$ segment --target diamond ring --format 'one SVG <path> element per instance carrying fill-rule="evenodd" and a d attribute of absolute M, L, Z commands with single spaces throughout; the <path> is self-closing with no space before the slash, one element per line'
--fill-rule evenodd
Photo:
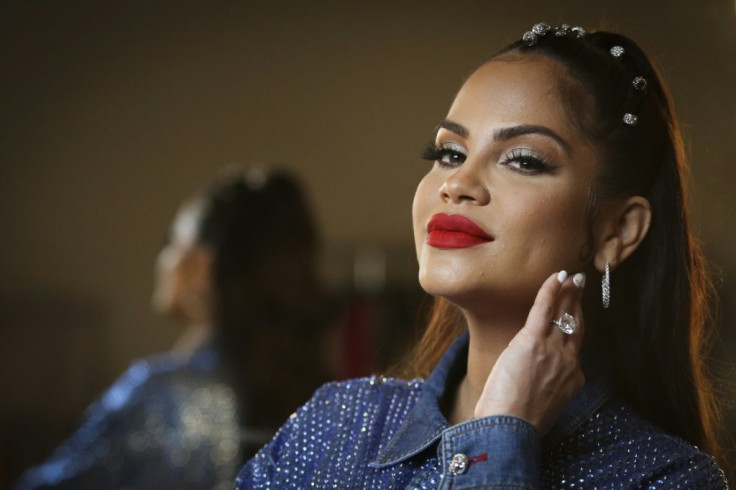
<path fill-rule="evenodd" d="M 549 322 L 555 325 L 564 333 L 569 335 L 573 333 L 578 328 L 578 323 L 574 316 L 573 316 L 568 313 L 564 313 L 558 320 L 553 320 Z"/>

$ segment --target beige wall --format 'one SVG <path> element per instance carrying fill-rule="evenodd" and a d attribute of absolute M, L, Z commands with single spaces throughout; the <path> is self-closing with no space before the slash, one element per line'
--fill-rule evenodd
<path fill-rule="evenodd" d="M 695 182 L 693 208 L 698 228 L 711 253 L 725 266 L 726 283 L 734 281 L 734 161 L 736 150 L 736 17 L 733 1 L 582 1 L 252 2 L 139 2 L 98 2 L 96 7 L 82 6 L 82 2 L 15 2 L 22 6 L 0 7 L 0 40 L 2 105 L 0 111 L 0 291 L 4 304 L 30 304 L 36 335 L 9 332 L 23 326 L 6 323 L 0 353 L 11 355 L 13 369 L 33 369 L 60 347 L 74 345 L 66 331 L 54 331 L 54 317 L 80 322 L 74 312 L 91 311 L 89 330 L 102 340 L 85 348 L 97 354 L 92 386 L 103 386 L 133 358 L 170 347 L 177 329 L 148 313 L 153 261 L 177 204 L 223 165 L 234 162 L 281 161 L 301 176 L 307 185 L 328 243 L 411 246 L 410 205 L 415 184 L 427 167 L 417 156 L 463 79 L 478 62 L 540 20 L 608 26 L 633 36 L 661 61 L 671 86 L 690 144 Z M 70 305 L 60 317 L 42 313 L 58 301 Z M 45 339 L 54 339 L 51 347 L 31 348 Z"/>

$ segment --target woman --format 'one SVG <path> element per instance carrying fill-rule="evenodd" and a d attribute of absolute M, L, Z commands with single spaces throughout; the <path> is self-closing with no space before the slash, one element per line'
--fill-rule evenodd
<path fill-rule="evenodd" d="M 203 192 L 183 205 L 174 220 L 167 245 L 158 256 L 153 304 L 158 312 L 179 317 L 187 328 L 171 352 L 136 362 L 87 412 L 83 425 L 44 464 L 27 472 L 16 488 L 174 488 L 183 489 L 230 488 L 241 463 L 272 437 L 279 424 L 324 380 L 317 360 L 321 296 L 315 272 L 316 232 L 307 204 L 297 181 L 284 172 L 252 168 L 231 168 L 219 175 Z"/>
<path fill-rule="evenodd" d="M 242 470 L 237 481 L 238 488 L 329 486 L 339 488 L 726 488 L 724 476 L 712 458 L 698 448 L 716 453 L 716 413 L 703 362 L 709 315 L 709 288 L 702 257 L 689 230 L 684 198 L 683 175 L 686 170 L 682 144 L 669 99 L 653 67 L 635 43 L 620 35 L 538 24 L 520 40 L 508 46 L 475 71 L 462 86 L 425 156 L 435 163 L 418 187 L 412 209 L 421 287 L 437 298 L 428 327 L 410 362 L 409 376 L 430 376 L 410 381 L 379 377 L 327 385 L 318 392 Z"/>

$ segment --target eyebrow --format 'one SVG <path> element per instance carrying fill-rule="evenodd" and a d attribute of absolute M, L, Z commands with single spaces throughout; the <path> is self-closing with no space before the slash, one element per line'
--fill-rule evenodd
<path fill-rule="evenodd" d="M 469 136 L 469 131 L 465 127 L 460 124 L 450 120 L 445 120 L 440 122 L 435 129 L 435 134 L 441 129 L 446 129 L 460 136 L 465 138 Z"/>
<path fill-rule="evenodd" d="M 571 153 L 570 145 L 559 135 L 548 127 L 537 125 L 518 125 L 499 129 L 493 132 L 493 139 L 497 141 L 506 141 L 522 135 L 535 134 L 546 136 L 554 140 L 569 154 Z M 460 124 L 450 120 L 444 120 L 437 126 L 436 131 L 443 128 L 448 130 L 464 138 L 469 137 L 469 130 Z"/>

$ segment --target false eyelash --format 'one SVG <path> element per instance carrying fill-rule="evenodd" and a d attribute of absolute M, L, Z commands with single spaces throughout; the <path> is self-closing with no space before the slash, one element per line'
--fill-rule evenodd
<path fill-rule="evenodd" d="M 424 150 L 421 155 L 423 159 L 431 161 L 443 168 L 452 168 L 460 165 L 466 160 L 466 155 L 461 151 L 448 147 L 444 147 L 438 146 L 431 142 Z M 445 161 L 448 156 L 450 156 L 452 161 Z"/>
<path fill-rule="evenodd" d="M 429 141 L 431 142 L 426 143 L 424 147 L 420 153 L 420 157 L 425 160 L 434 162 L 441 158 L 444 155 L 445 149 L 436 145 L 433 141 Z"/>
<path fill-rule="evenodd" d="M 552 172 L 556 167 L 550 164 L 548 158 L 526 149 L 520 148 L 516 148 L 511 150 L 504 159 L 504 164 L 508 165 L 512 162 L 517 162 L 527 164 L 532 164 L 533 168 L 511 168 L 518 172 L 528 174 L 536 174 Z"/>

